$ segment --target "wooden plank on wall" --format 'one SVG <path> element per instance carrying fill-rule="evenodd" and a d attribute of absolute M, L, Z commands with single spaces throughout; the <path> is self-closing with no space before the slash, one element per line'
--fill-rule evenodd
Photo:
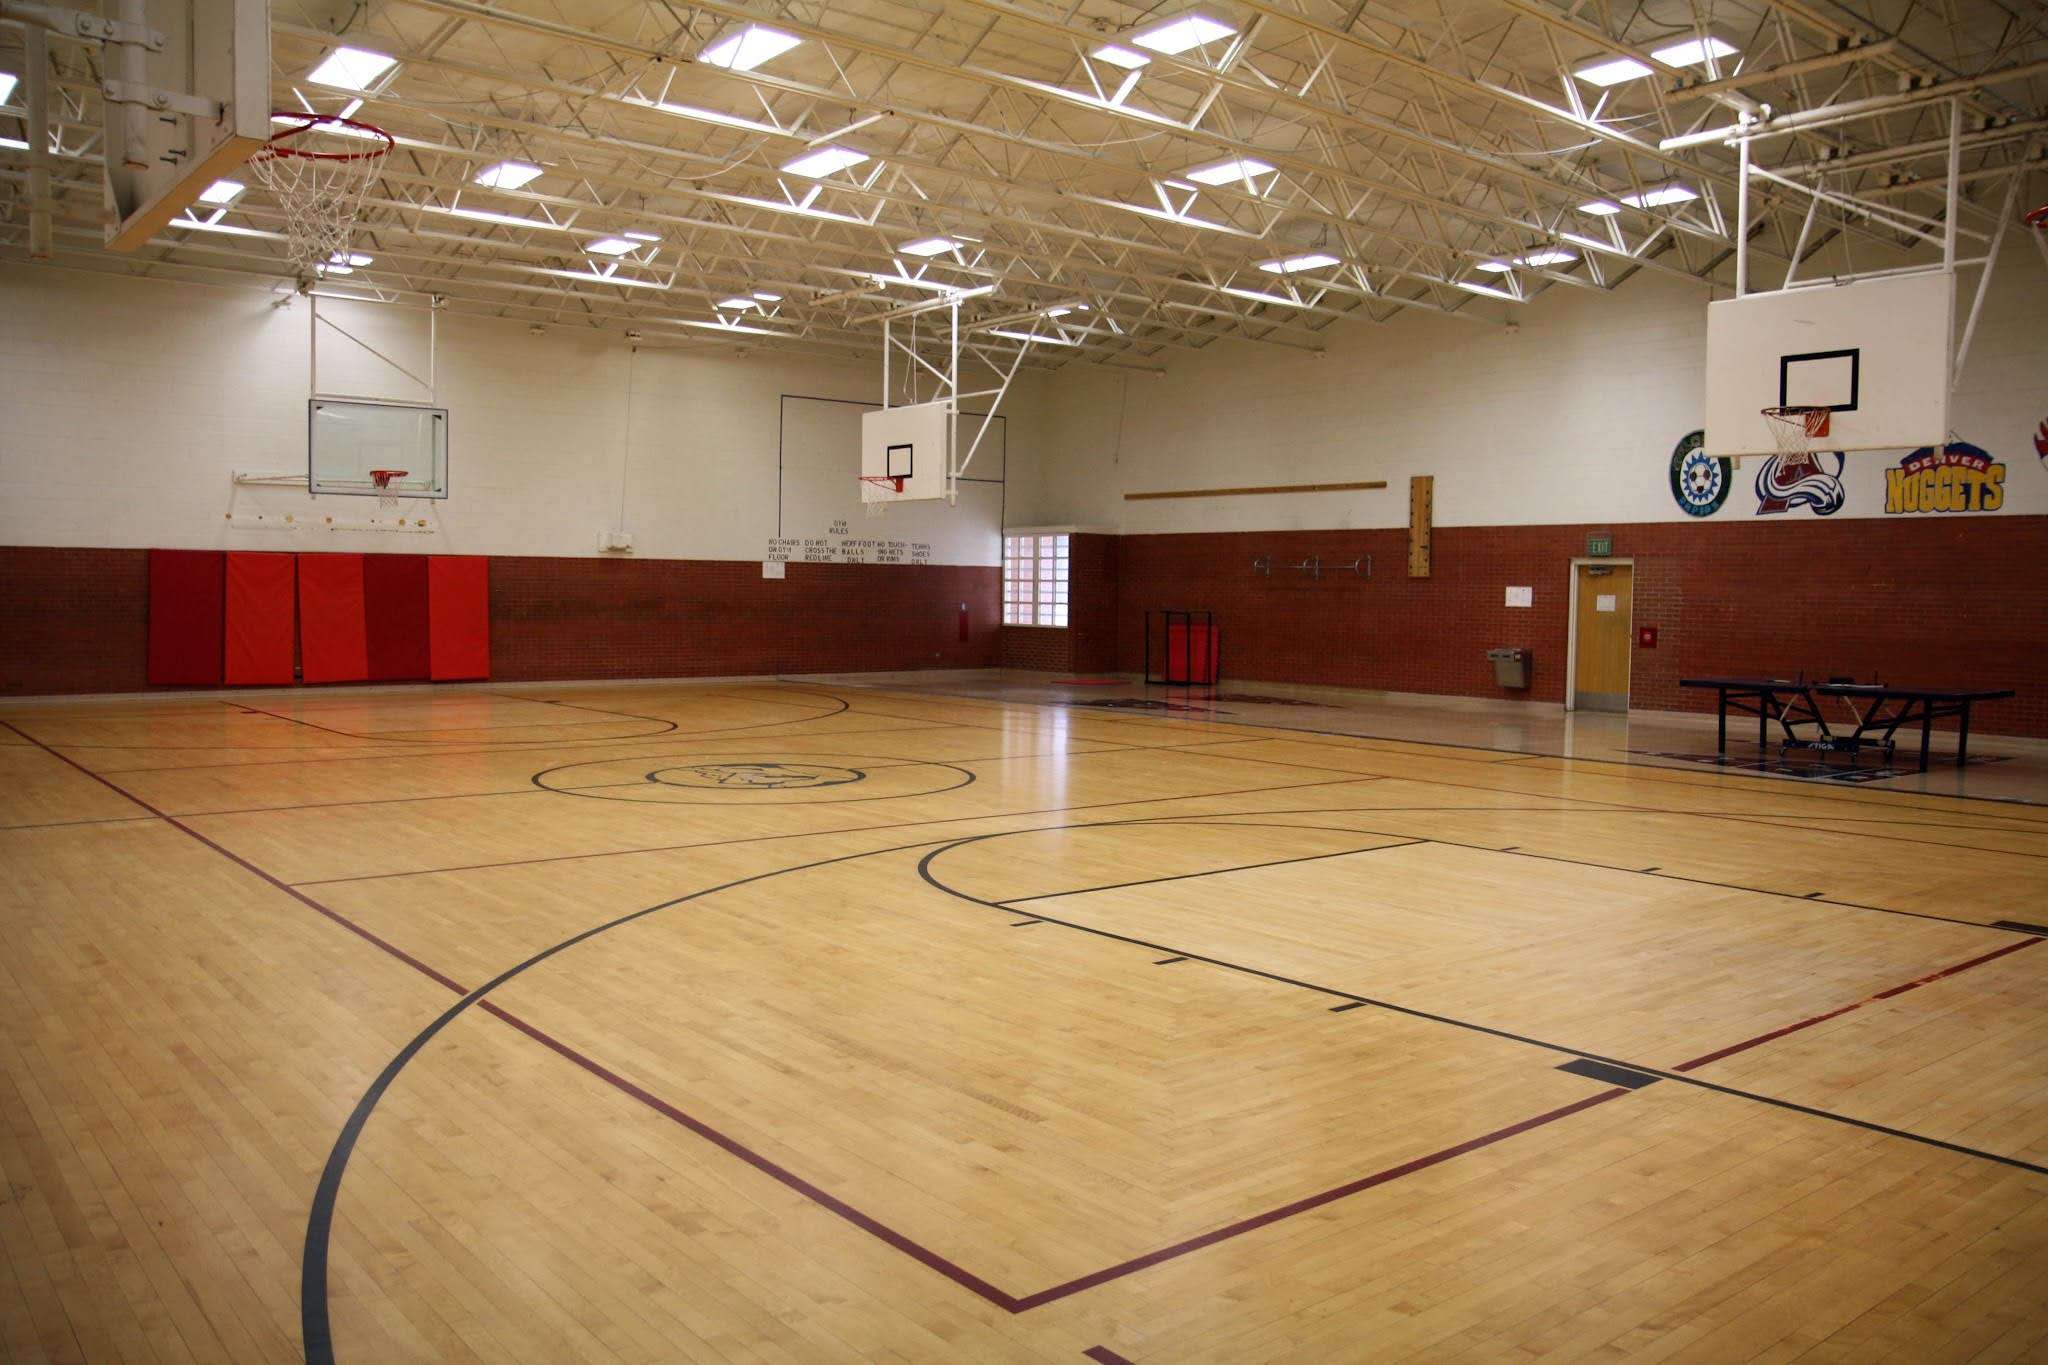
<path fill-rule="evenodd" d="M 1412 476 L 1410 482 L 1410 511 L 1408 557 L 1408 575 L 1412 578 L 1429 578 L 1431 573 L 1431 548 L 1433 517 L 1433 476 Z"/>
<path fill-rule="evenodd" d="M 1298 485 L 1237 487 L 1126 493 L 1124 500 L 1138 500 L 1328 492 L 1386 489 L 1386 481 L 1365 481 Z"/>

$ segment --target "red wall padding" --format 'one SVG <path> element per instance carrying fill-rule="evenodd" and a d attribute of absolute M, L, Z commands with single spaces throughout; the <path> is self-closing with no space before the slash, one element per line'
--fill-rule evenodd
<path fill-rule="evenodd" d="M 307 684 L 361 680 L 368 678 L 368 660 L 365 624 L 363 554 L 309 554 L 298 557 L 298 578 L 302 680 Z"/>
<path fill-rule="evenodd" d="M 147 679 L 150 684 L 217 684 L 222 681 L 224 577 L 224 552 L 215 551 L 154 550 L 150 551 L 148 656 Z"/>
<path fill-rule="evenodd" d="M 423 680 L 429 677 L 429 607 L 428 556 L 379 554 L 365 557 L 363 569 L 368 675 L 373 680 Z"/>
<path fill-rule="evenodd" d="M 290 684 L 294 679 L 296 636 L 296 556 L 290 554 L 230 552 L 226 558 L 224 681 L 230 684 Z"/>
<path fill-rule="evenodd" d="M 435 680 L 481 679 L 490 677 L 489 560 L 481 556 L 433 556 L 427 562 L 430 675 Z"/>

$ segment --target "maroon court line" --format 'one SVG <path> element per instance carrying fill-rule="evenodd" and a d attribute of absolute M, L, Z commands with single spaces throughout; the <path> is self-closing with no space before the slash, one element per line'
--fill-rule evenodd
<path fill-rule="evenodd" d="M 1616 1087 L 1548 1112 L 1279 1207 L 1024 1297 L 1015 1311 L 1022 1312 L 1070 1296 L 1362 1192 L 1524 1133 L 1633 1092 L 1626 1087 Z"/>
<path fill-rule="evenodd" d="M 1830 1011 L 1816 1015 L 1676 1065 L 1671 1068 L 1674 1072 L 1685 1072 L 1742 1052 L 1862 1008 L 1874 1002 L 1889 999 L 1920 987 L 1958 974 L 2041 942 L 2038 936 L 2030 936 L 2011 944 Z"/>
<path fill-rule="evenodd" d="M 1132 1361 L 1107 1347 L 1098 1345 L 1089 1349 L 1083 1353 L 1085 1358 L 1097 1362 L 1097 1365 L 1136 1365 Z"/>
<path fill-rule="evenodd" d="M 467 989 L 449 977 L 391 943 L 327 907 L 173 816 L 168 814 L 113 782 L 6 722 L 0 722 L 42 749 L 146 811 L 152 816 L 192 838 L 263 881 L 413 968 L 459 996 L 467 994 Z"/>
<path fill-rule="evenodd" d="M 697 1119 L 485 998 L 477 1006 L 620 1091 L 881 1241 L 1008 1312 L 1021 1313 L 1191 1253 L 1428 1168 L 1632 1092 L 1616 1088 L 1254 1216 L 1019 1299 Z M 469 993 L 454 980 L 285 883 L 244 858 L 32 737 L 33 743 L 256 876 L 461 996 Z"/>

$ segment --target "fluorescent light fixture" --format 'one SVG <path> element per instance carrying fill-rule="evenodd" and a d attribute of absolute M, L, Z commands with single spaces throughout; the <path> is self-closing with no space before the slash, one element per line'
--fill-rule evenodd
<path fill-rule="evenodd" d="M 814 179 L 826 177 L 839 171 L 870 160 L 869 155 L 844 147 L 828 146 L 806 154 L 784 164 L 781 169 L 786 173 Z"/>
<path fill-rule="evenodd" d="M 721 318 L 716 320 L 662 319 L 660 324 L 687 326 L 727 332 L 734 332 L 766 336 L 785 336 L 791 334 L 773 329 L 743 325 L 728 319 Z"/>
<path fill-rule="evenodd" d="M 1638 208 L 1653 208 L 1695 200 L 1699 197 L 1696 192 L 1682 185 L 1673 184 L 1636 195 L 1624 196 L 1619 200 L 1622 204 Z"/>
<path fill-rule="evenodd" d="M 1705 64 L 1711 57 L 1716 59 L 1737 54 L 1737 48 L 1721 39 L 1712 36 L 1702 39 L 1695 39 L 1654 50 L 1651 55 L 1659 62 L 1679 67 Z"/>
<path fill-rule="evenodd" d="M 1513 293 L 1492 286 L 1470 281 L 1452 281 L 1457 287 L 1474 293 L 1511 301 L 1519 301 Z"/>
<path fill-rule="evenodd" d="M 756 301 L 750 297 L 735 296 L 719 301 L 717 308 L 739 310 L 746 309 L 753 309 L 758 307 Z"/>
<path fill-rule="evenodd" d="M 427 204 L 422 204 L 417 207 L 422 210 L 478 221 L 494 223 L 523 228 L 533 228 L 564 232 L 574 231 L 574 229 L 543 219 L 459 206 L 449 207 Z"/>
<path fill-rule="evenodd" d="M 1504 261 L 1491 260 L 1477 263 L 1475 267 L 1478 270 L 1491 273 L 1505 273 L 1512 269 L 1511 264 Z"/>
<path fill-rule="evenodd" d="M 397 62 L 395 58 L 377 52 L 344 46 L 337 48 L 309 74 L 308 80 L 322 85 L 359 90 L 369 90 L 374 82 Z"/>
<path fill-rule="evenodd" d="M 1309 253 L 1260 263 L 1259 268 L 1267 273 L 1288 274 L 1337 265 L 1341 263 L 1336 257 L 1321 253 Z"/>
<path fill-rule="evenodd" d="M 321 275 L 326 276 L 344 276 L 354 274 L 354 269 L 347 265 L 329 261 L 320 267 Z"/>
<path fill-rule="evenodd" d="M 213 205 L 226 205 L 243 192 L 246 187 L 242 183 L 222 178 L 212 183 L 198 196 L 198 202 Z"/>
<path fill-rule="evenodd" d="M 1622 210 L 1618 204 L 1605 200 L 1594 200 L 1579 206 L 1579 211 L 1585 213 L 1598 216 L 1611 216 L 1618 213 Z"/>
<path fill-rule="evenodd" d="M 1553 248 L 1532 253 L 1516 259 L 1515 264 L 1530 267 L 1546 267 L 1562 265 L 1574 262 L 1579 258 L 1573 253 Z"/>
<path fill-rule="evenodd" d="M 589 253 L 608 256 L 622 256 L 635 250 L 635 243 L 621 237 L 607 237 L 586 244 L 585 249 Z"/>
<path fill-rule="evenodd" d="M 1025 342 L 1055 345 L 1074 345 L 1079 343 L 1071 339 L 1045 335 L 1040 335 L 1000 328 L 988 328 L 985 334 Z"/>
<path fill-rule="evenodd" d="M 345 253 L 337 252 L 329 257 L 328 265 L 332 267 L 365 267 L 373 263 L 374 258 L 368 255 L 359 253 Z"/>
<path fill-rule="evenodd" d="M 755 300 L 765 303 L 781 302 L 782 296 L 777 293 L 760 291 L 755 291 L 752 296 Z"/>
<path fill-rule="evenodd" d="M 29 150 L 30 144 L 25 140 L 0 137 L 0 148 L 16 150 Z"/>
<path fill-rule="evenodd" d="M 1230 296 L 1265 304 L 1278 304 L 1297 307 L 1305 306 L 1301 301 L 1267 293 L 1228 286 L 1218 286 L 1220 292 Z"/>
<path fill-rule="evenodd" d="M 580 271 L 552 268 L 528 267 L 538 273 L 573 280 L 593 282 L 622 287 L 649 289 L 665 289 L 668 283 L 661 281 L 638 279 L 616 273 L 617 265 L 611 265 L 601 272 L 596 270 Z"/>
<path fill-rule="evenodd" d="M 0 103 L 4 103 L 10 98 L 18 82 L 18 78 L 13 73 L 0 72 Z"/>
<path fill-rule="evenodd" d="M 1104 44 L 1094 50 L 1091 54 L 1095 59 L 1129 70 L 1134 70 L 1149 64 L 1150 57 L 1126 47 L 1115 44 Z"/>
<path fill-rule="evenodd" d="M 756 24 L 749 24 L 737 31 L 720 38 L 699 52 L 699 60 L 712 65 L 733 70 L 748 71 L 800 44 L 802 40 L 795 36 Z"/>
<path fill-rule="evenodd" d="M 523 187 L 542 174 L 542 168 L 529 163 L 508 160 L 494 164 L 477 173 L 473 182 L 486 187 L 500 189 L 515 190 Z"/>
<path fill-rule="evenodd" d="M 189 208 L 186 216 L 174 217 L 167 226 L 185 230 L 205 231 L 252 238 L 282 241 L 286 240 L 284 233 L 240 226 L 219 221 L 225 210 L 216 210 L 212 217 L 205 219 L 191 217 Z"/>
<path fill-rule="evenodd" d="M 1621 57 L 1580 68 L 1573 73 L 1576 78 L 1587 83 L 1603 87 L 1609 87 L 1631 80 L 1652 74 L 1653 68 L 1631 58 Z"/>
<path fill-rule="evenodd" d="M 922 257 L 932 257 L 955 249 L 961 244 L 951 238 L 937 236 L 902 245 L 897 249 L 904 254 Z"/>
<path fill-rule="evenodd" d="M 635 230 L 629 230 L 622 233 L 625 238 L 637 242 L 651 244 L 658 244 L 661 240 L 658 235 L 650 232 Z"/>
<path fill-rule="evenodd" d="M 1130 40 L 1139 46 L 1167 55 L 1175 55 L 1233 35 L 1237 32 L 1234 26 L 1201 12 L 1192 12 L 1133 34 Z"/>
<path fill-rule="evenodd" d="M 1271 172 L 1274 168 L 1268 164 L 1253 158 L 1234 158 L 1226 161 L 1193 169 L 1183 172 L 1186 179 L 1213 186 L 1217 186 L 1241 180 L 1248 183 L 1256 176 Z"/>

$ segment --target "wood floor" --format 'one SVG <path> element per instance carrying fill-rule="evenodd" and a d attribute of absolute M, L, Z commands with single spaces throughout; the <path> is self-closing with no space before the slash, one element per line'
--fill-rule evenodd
<path fill-rule="evenodd" d="M 0 707 L 0 1353 L 10 1360 L 1258 1361 L 2048 1359 L 2048 947 L 2048 809 L 1219 724 L 817 686 L 732 684 L 203 698 Z"/>

